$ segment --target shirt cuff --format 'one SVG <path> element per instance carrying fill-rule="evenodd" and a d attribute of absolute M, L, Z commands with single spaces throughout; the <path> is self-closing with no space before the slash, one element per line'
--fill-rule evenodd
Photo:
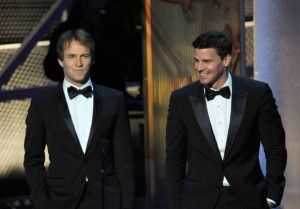
<path fill-rule="evenodd" d="M 276 205 L 276 202 L 274 200 L 267 198 L 266 197 L 267 201 L 268 201 Z"/>

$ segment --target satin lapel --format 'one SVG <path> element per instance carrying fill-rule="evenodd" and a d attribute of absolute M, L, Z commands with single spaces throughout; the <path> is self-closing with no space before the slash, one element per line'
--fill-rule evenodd
<path fill-rule="evenodd" d="M 58 108 L 60 113 L 63 117 L 66 124 L 71 134 L 75 140 L 75 141 L 79 146 L 81 151 L 82 151 L 80 143 L 77 135 L 75 129 L 67 104 L 62 87 L 60 85 L 60 87 L 57 100 L 58 104 Z"/>
<path fill-rule="evenodd" d="M 93 115 L 92 123 L 89 136 L 87 147 L 87 151 L 89 147 L 89 144 L 90 146 L 94 134 L 99 120 L 102 112 L 103 106 L 103 96 L 102 96 L 100 88 L 96 85 L 93 85 L 94 90 L 93 91 L 94 98 Z"/>
<path fill-rule="evenodd" d="M 236 76 L 232 76 L 232 92 L 232 104 L 231 113 L 230 124 L 228 134 L 226 147 L 225 152 L 224 160 L 226 160 L 227 156 L 228 156 L 233 144 L 240 126 L 244 115 L 246 104 L 247 96 L 248 92 L 246 90 L 243 85 Z"/>
<path fill-rule="evenodd" d="M 215 154 L 213 157 L 216 157 L 222 160 L 221 157 L 215 138 L 210 122 L 205 99 L 204 94 L 203 88 L 197 88 L 198 93 L 196 91 L 189 95 L 189 98 L 191 102 L 193 109 L 195 115 L 199 126 L 205 138 Z M 206 153 L 210 154 L 213 152 L 208 152 Z"/>

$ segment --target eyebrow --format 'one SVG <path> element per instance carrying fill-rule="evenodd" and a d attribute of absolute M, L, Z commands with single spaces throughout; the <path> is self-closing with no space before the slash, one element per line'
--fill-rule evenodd
<path fill-rule="evenodd" d="M 79 56 L 91 56 L 91 54 L 89 53 L 85 53 L 78 55 Z M 66 56 L 77 56 L 77 55 L 73 53 L 68 53 L 70 54 L 66 54 Z"/>
<path fill-rule="evenodd" d="M 202 61 L 212 61 L 214 59 L 210 59 L 209 58 L 205 59 L 202 59 Z M 194 59 L 193 57 L 194 61 L 198 61 L 200 60 L 194 57 Z"/>
<path fill-rule="evenodd" d="M 203 61 L 212 61 L 214 59 L 203 59 Z"/>

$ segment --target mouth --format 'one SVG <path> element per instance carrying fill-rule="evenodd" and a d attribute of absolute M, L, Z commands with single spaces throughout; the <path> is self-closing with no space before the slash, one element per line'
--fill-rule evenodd
<path fill-rule="evenodd" d="M 209 75 L 209 72 L 205 72 L 201 71 L 197 73 L 200 75 L 198 76 L 205 76 Z"/>
<path fill-rule="evenodd" d="M 85 70 L 81 69 L 76 69 L 73 71 L 78 72 L 83 72 Z"/>

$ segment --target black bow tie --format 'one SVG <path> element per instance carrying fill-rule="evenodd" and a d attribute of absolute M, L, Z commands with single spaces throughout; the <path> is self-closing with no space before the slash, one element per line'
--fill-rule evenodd
<path fill-rule="evenodd" d="M 216 95 L 220 95 L 224 97 L 225 98 L 229 99 L 230 97 L 230 90 L 228 86 L 221 88 L 219 91 L 215 91 L 208 88 L 205 89 L 205 94 L 208 101 L 213 100 Z"/>
<path fill-rule="evenodd" d="M 68 89 L 69 98 L 72 100 L 74 98 L 80 94 L 81 94 L 87 98 L 91 96 L 92 92 L 92 87 L 90 86 L 88 86 L 83 89 L 76 89 L 76 88 L 72 86 L 71 85 Z"/>

